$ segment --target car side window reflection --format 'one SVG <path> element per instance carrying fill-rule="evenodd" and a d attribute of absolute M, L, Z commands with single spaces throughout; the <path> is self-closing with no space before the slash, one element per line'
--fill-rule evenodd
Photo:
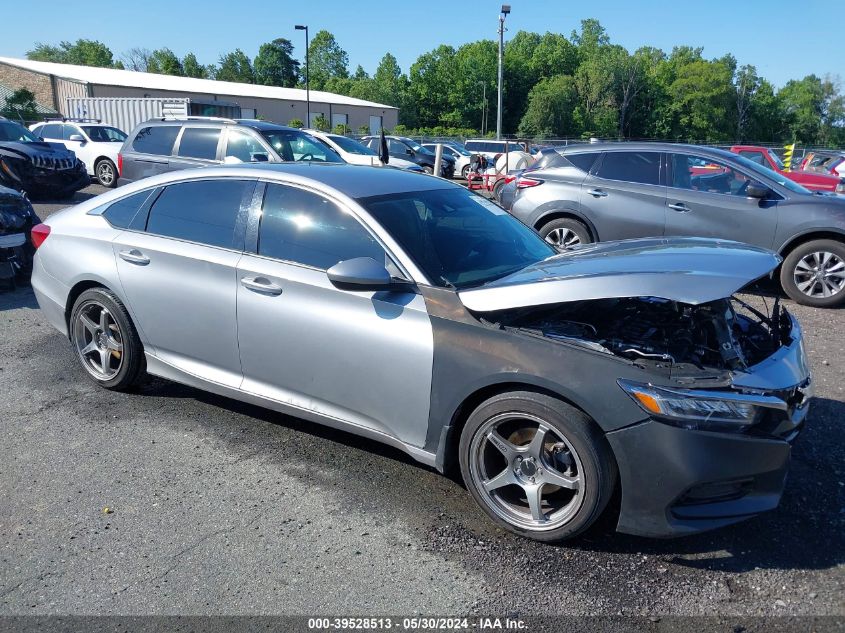
<path fill-rule="evenodd" d="M 721 162 L 708 158 L 691 155 L 673 154 L 671 159 L 672 163 L 672 187 L 704 192 L 738 196 L 746 196 L 745 191 L 750 181 L 744 174 Z"/>
<path fill-rule="evenodd" d="M 269 184 L 265 196 L 259 231 L 258 255 L 287 261 L 325 270 L 342 261 L 358 257 L 370 257 L 380 262 L 387 262 L 385 251 L 372 235 L 350 214 L 331 201 L 317 194 L 293 187 Z"/>

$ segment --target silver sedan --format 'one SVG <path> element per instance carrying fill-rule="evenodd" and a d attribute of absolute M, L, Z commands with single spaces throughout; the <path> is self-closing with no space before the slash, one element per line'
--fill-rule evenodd
<path fill-rule="evenodd" d="M 567 538 L 586 530 L 603 512 L 618 485 L 621 489 L 618 530 L 663 537 L 718 527 L 776 507 L 782 493 L 792 440 L 804 425 L 810 381 L 798 324 L 778 306 L 768 315 L 746 311 L 730 296 L 748 282 L 768 274 L 780 261 L 772 252 L 731 242 L 655 239 L 592 245 L 561 253 L 495 204 L 442 179 L 401 171 L 342 165 L 289 164 L 207 168 L 166 174 L 137 182 L 60 212 L 31 230 L 36 251 L 32 284 L 44 316 L 69 339 L 85 373 L 104 388 L 126 390 L 152 374 L 384 442 L 443 472 L 457 466 L 472 496 L 499 526 L 544 542 Z"/>

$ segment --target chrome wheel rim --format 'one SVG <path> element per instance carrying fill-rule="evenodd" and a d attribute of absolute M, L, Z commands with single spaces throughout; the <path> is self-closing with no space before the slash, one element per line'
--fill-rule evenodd
<path fill-rule="evenodd" d="M 113 182 L 114 178 L 114 170 L 108 162 L 101 162 L 97 168 L 97 174 L 98 178 L 102 184 L 108 186 Z"/>
<path fill-rule="evenodd" d="M 828 298 L 839 294 L 845 287 L 845 261 L 833 253 L 826 251 L 819 251 L 809 253 L 800 259 L 796 264 L 793 274 L 794 282 L 799 290 L 805 295 L 812 298 Z"/>
<path fill-rule="evenodd" d="M 102 381 L 114 378 L 120 370 L 124 361 L 123 346 L 124 337 L 119 325 L 105 306 L 95 301 L 88 301 L 82 305 L 76 314 L 73 326 L 74 343 L 81 361 L 86 370 L 95 378 Z"/>
<path fill-rule="evenodd" d="M 550 231 L 545 238 L 545 241 L 555 246 L 564 248 L 581 244 L 581 240 L 579 236 L 570 229 L 566 228 L 555 228 Z"/>
<path fill-rule="evenodd" d="M 565 436 L 542 419 L 526 413 L 510 412 L 497 415 L 485 422 L 475 434 L 471 443 L 469 464 L 472 484 L 495 514 L 508 523 L 530 531 L 549 531 L 565 525 L 577 514 L 583 502 L 584 486 L 582 462 L 574 448 Z"/>

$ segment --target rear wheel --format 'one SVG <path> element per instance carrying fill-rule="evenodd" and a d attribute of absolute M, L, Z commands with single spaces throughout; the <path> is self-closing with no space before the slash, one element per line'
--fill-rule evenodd
<path fill-rule="evenodd" d="M 531 392 L 511 392 L 494 397 L 482 404 L 471 414 L 461 435 L 459 454 L 462 476 L 473 497 L 494 521 L 511 532 L 540 541 L 557 541 L 573 537 L 593 524 L 602 513 L 612 495 L 616 479 L 617 470 L 605 440 L 583 412 L 553 397 Z"/>
<path fill-rule="evenodd" d="M 833 240 L 814 240 L 797 246 L 784 260 L 780 274 L 781 284 L 787 295 L 798 303 L 816 307 L 835 307 L 845 303 L 845 243 Z"/>
<path fill-rule="evenodd" d="M 547 242 L 559 248 L 566 248 L 577 245 L 590 243 L 593 241 L 587 226 L 576 220 L 569 218 L 561 218 L 548 222 L 539 229 L 540 236 Z"/>
<path fill-rule="evenodd" d="M 117 183 L 117 171 L 113 162 L 109 159 L 103 158 L 96 163 L 95 168 L 95 176 L 98 182 L 103 186 L 109 188 L 115 187 Z"/>
<path fill-rule="evenodd" d="M 94 381 L 105 388 L 116 390 L 124 390 L 139 382 L 144 370 L 143 346 L 124 306 L 113 293 L 103 288 L 93 288 L 82 293 L 75 302 L 69 323 L 71 338 L 82 366 Z"/>

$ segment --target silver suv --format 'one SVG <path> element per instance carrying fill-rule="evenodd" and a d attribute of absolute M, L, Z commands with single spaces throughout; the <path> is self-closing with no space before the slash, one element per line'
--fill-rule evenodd
<path fill-rule="evenodd" d="M 591 242 L 655 236 L 683 236 L 721 238 L 744 242 L 778 252 L 785 260 L 779 270 L 780 283 L 789 297 L 801 304 L 830 308 L 845 303 L 845 196 L 812 192 L 782 175 L 745 158 L 720 149 L 686 145 L 651 143 L 604 143 L 570 147 L 559 151 L 563 159 L 548 169 L 528 169 L 517 179 L 515 198 L 509 209 L 513 215 L 538 230 L 547 241 L 563 248 Z"/>
<path fill-rule="evenodd" d="M 191 117 L 181 120 L 151 120 L 138 125 L 125 141 L 118 157 L 119 186 L 144 178 L 176 170 L 220 164 L 230 165 L 254 162 L 319 162 L 344 163 L 343 159 L 323 142 L 301 130 L 263 121 L 224 119 L 208 117 Z"/>

